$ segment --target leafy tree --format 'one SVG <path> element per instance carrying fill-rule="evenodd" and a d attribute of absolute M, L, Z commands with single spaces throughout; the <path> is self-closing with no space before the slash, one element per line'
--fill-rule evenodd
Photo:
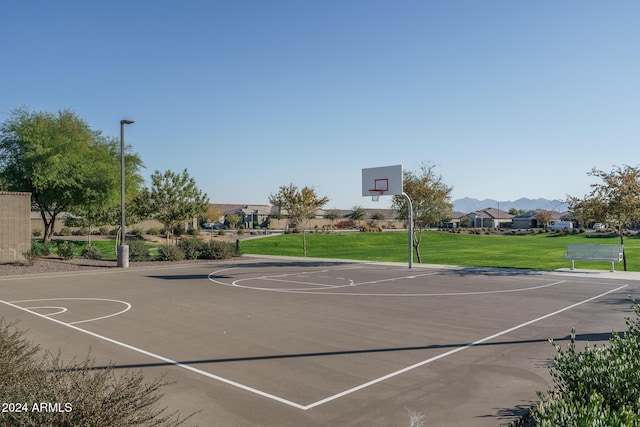
<path fill-rule="evenodd" d="M 94 194 L 89 194 L 93 201 L 71 209 L 71 213 L 75 215 L 77 225 L 87 227 L 91 230 L 93 226 L 106 224 L 119 226 L 121 221 L 120 157 L 120 141 L 116 138 L 102 138 L 102 145 L 105 149 L 103 154 L 105 163 L 111 164 L 110 173 L 116 175 L 116 184 L 112 185 L 108 193 L 102 194 L 100 198 L 96 199 Z M 144 181 L 139 171 L 143 166 L 140 158 L 137 154 L 131 153 L 131 146 L 125 146 L 125 219 L 127 225 L 137 223 L 149 217 L 148 213 L 140 206 L 139 195 Z M 110 181 L 114 181 L 113 176 Z"/>
<path fill-rule="evenodd" d="M 207 223 L 213 223 L 214 221 L 218 221 L 222 214 L 221 209 L 217 206 L 212 204 L 208 204 L 206 212 L 204 219 Z M 211 234 L 211 238 L 213 238 L 213 234 L 214 230 L 213 225 L 210 229 Z"/>
<path fill-rule="evenodd" d="M 272 205 L 277 206 L 282 210 L 286 210 L 291 222 L 295 224 L 297 229 L 301 231 L 303 240 L 303 255 L 307 256 L 307 250 L 305 232 L 307 226 L 310 219 L 314 217 L 317 210 L 323 207 L 329 200 L 327 197 L 319 197 L 316 193 L 314 189 L 306 186 L 301 189 L 291 183 L 285 186 L 280 186 L 278 193 L 269 195 L 269 201 Z"/>
<path fill-rule="evenodd" d="M 31 112 L 25 109 L 17 109 L 12 112 L 11 117 L 0 126 L 0 179 L 9 191 L 31 192 L 32 196 L 32 203 L 40 212 L 44 225 L 43 242 L 50 240 L 54 230 L 55 223 L 61 213 L 91 208 L 101 209 L 111 196 L 119 181 L 119 162 L 114 161 L 113 144 L 102 136 L 100 132 L 92 130 L 85 121 L 69 110 L 63 110 L 56 113 L 38 112 Z M 135 168 L 141 166 L 138 158 Z"/>
<path fill-rule="evenodd" d="M 545 229 L 553 219 L 553 212 L 548 210 L 541 210 L 539 211 L 538 211 L 535 218 L 538 223 L 539 224 L 544 225 Z"/>
<path fill-rule="evenodd" d="M 366 213 L 365 209 L 361 206 L 355 205 L 357 206 L 353 206 L 351 211 L 348 216 L 348 218 L 353 220 L 360 224 L 360 221 L 366 217 Z"/>
<path fill-rule="evenodd" d="M 424 228 L 428 228 L 430 224 L 440 222 L 448 218 L 452 210 L 451 195 L 453 187 L 445 185 L 442 176 L 436 174 L 434 165 L 430 163 L 422 163 L 419 172 L 403 171 L 403 191 L 412 199 L 413 209 L 413 224 L 414 234 L 413 245 L 418 261 L 422 263 L 420 247 Z M 398 218 L 408 220 L 408 203 L 402 195 L 394 195 L 392 201 L 392 207 L 398 211 Z"/>
<path fill-rule="evenodd" d="M 371 218 L 377 225 L 378 221 L 382 221 L 385 219 L 385 215 L 381 212 L 375 212 L 371 217 Z"/>
<path fill-rule="evenodd" d="M 508 210 L 508 213 L 515 216 L 516 215 L 522 214 L 526 212 L 525 211 L 524 209 L 518 209 L 514 207 L 513 207 Z"/>
<path fill-rule="evenodd" d="M 230 228 L 234 229 L 239 221 L 240 221 L 240 216 L 236 213 L 232 213 L 227 215 L 226 214 L 225 221 L 229 223 L 230 227 Z"/>
<path fill-rule="evenodd" d="M 186 169 L 180 174 L 176 173 L 169 170 L 163 173 L 156 170 L 151 177 L 151 189 L 145 191 L 144 198 L 147 202 L 151 216 L 160 221 L 169 232 L 175 229 L 181 222 L 188 221 L 194 218 L 206 215 L 208 200 L 208 196 L 197 188 L 195 181 Z"/>
<path fill-rule="evenodd" d="M 640 167 L 622 166 L 615 166 L 611 172 L 607 172 L 593 168 L 587 175 L 599 178 L 602 182 L 591 185 L 592 191 L 582 198 L 568 196 L 569 207 L 576 212 L 582 220 L 604 223 L 615 228 L 620 240 L 620 244 L 624 245 L 624 231 L 632 224 L 640 221 Z M 623 260 L 624 270 L 627 271 L 627 263 L 626 254 L 623 250 Z"/>
<path fill-rule="evenodd" d="M 338 213 L 334 210 L 333 210 L 326 212 L 323 217 L 331 222 L 332 227 L 334 222 L 339 217 Z"/>

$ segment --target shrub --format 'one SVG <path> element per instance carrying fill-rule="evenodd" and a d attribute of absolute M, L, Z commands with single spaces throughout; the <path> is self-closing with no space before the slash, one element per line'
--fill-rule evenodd
<path fill-rule="evenodd" d="M 102 235 L 109 235 L 110 233 L 109 227 L 103 226 L 99 228 L 99 234 Z"/>
<path fill-rule="evenodd" d="M 640 351 L 640 307 L 634 299 L 633 306 L 636 316 L 636 320 L 627 319 L 628 331 L 622 336 L 615 334 L 609 341 L 608 346 L 587 346 L 583 352 L 577 352 L 575 342 L 575 329 L 572 330 L 570 342 L 566 350 L 552 342 L 556 348 L 557 353 L 554 359 L 554 365 L 549 369 L 556 388 L 547 395 L 537 392 L 542 401 L 531 412 L 532 418 L 541 426 L 574 425 L 596 425 L 609 426 L 638 425 L 640 421 L 640 361 L 637 356 Z"/>
<path fill-rule="evenodd" d="M 67 227 L 63 227 L 58 234 L 58 235 L 63 236 L 71 236 L 72 234 L 72 233 L 71 229 Z"/>
<path fill-rule="evenodd" d="M 160 246 L 158 252 L 158 257 L 157 255 L 159 261 L 179 261 L 184 260 L 185 256 L 183 251 L 176 245 L 165 244 Z"/>
<path fill-rule="evenodd" d="M 62 241 L 57 244 L 57 252 L 59 256 L 66 260 L 69 260 L 75 257 L 75 245 L 73 242 L 67 241 Z"/>
<path fill-rule="evenodd" d="M 35 239 L 32 243 L 31 247 L 30 254 L 36 257 L 40 257 L 45 256 L 51 254 L 51 248 L 49 243 L 44 243 L 40 241 L 35 241 Z"/>
<path fill-rule="evenodd" d="M 38 237 L 42 235 L 42 231 L 38 229 L 35 229 L 34 231 L 33 229 L 31 233 L 33 237 Z"/>
<path fill-rule="evenodd" d="M 200 256 L 204 259 L 228 259 L 234 256 L 235 252 L 235 245 L 231 243 L 215 240 L 211 240 L 203 246 L 203 249 Z"/>
<path fill-rule="evenodd" d="M 102 255 L 99 249 L 95 246 L 91 245 L 87 245 L 82 249 L 81 254 L 82 257 L 87 259 L 91 259 L 98 260 L 102 258 Z"/>
<path fill-rule="evenodd" d="M 0 388 L 9 402 L 27 402 L 28 408 L 22 412 L 0 412 L 0 424 L 15 426 L 80 426 L 99 425 L 122 426 L 154 425 L 175 426 L 182 423 L 178 412 L 169 413 L 157 404 L 162 396 L 161 389 L 169 384 L 163 375 L 146 384 L 141 373 L 126 372 L 116 375 L 113 368 L 97 369 L 91 360 L 63 363 L 60 355 L 46 353 L 23 337 L 23 333 L 15 328 L 15 324 L 7 324 L 4 319 L 0 320 Z M 61 405 L 58 411 L 51 412 L 31 410 L 33 402 L 55 402 Z"/>
<path fill-rule="evenodd" d="M 198 259 L 204 248 L 205 244 L 204 242 L 196 238 L 184 238 L 178 243 L 178 247 L 182 250 L 184 254 L 184 258 L 191 260 Z"/>
<path fill-rule="evenodd" d="M 150 259 L 150 252 L 148 246 L 141 240 L 132 240 L 127 243 L 129 247 L 129 259 L 132 261 L 146 261 Z"/>
<path fill-rule="evenodd" d="M 341 229 L 346 229 L 355 228 L 355 224 L 354 220 L 350 219 L 346 220 L 343 220 L 339 222 L 336 224 L 336 228 Z"/>
<path fill-rule="evenodd" d="M 143 239 L 143 236 L 144 234 L 142 230 L 138 228 L 135 228 L 130 231 L 130 232 L 133 237 L 137 239 Z"/>
<path fill-rule="evenodd" d="M 71 233 L 74 235 L 83 236 L 85 236 L 89 235 L 89 229 L 86 227 L 81 227 Z"/>
<path fill-rule="evenodd" d="M 155 236 L 160 235 L 161 231 L 159 228 L 150 228 L 147 230 L 147 234 Z"/>

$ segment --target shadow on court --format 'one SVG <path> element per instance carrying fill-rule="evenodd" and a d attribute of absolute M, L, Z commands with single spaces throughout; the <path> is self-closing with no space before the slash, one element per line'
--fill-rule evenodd
<path fill-rule="evenodd" d="M 535 343 L 548 342 L 550 339 L 535 339 L 531 340 L 516 340 L 508 341 L 486 342 L 477 344 L 469 343 L 440 344 L 421 346 L 347 350 L 338 351 L 271 355 L 229 358 L 198 360 L 178 361 L 178 363 L 185 365 L 212 364 L 221 363 L 248 362 L 255 361 L 323 357 L 365 354 L 386 353 L 456 348 L 469 346 L 480 347 L 490 347 L 504 345 L 531 344 Z M 133 369 L 168 366 L 173 366 L 175 363 L 165 362 L 159 362 L 155 363 L 125 364 L 94 366 L 90 370 L 115 369 Z M 598 342 L 607 341 L 614 335 L 610 332 L 608 333 L 576 334 L 576 342 Z M 560 338 L 552 338 L 556 343 L 561 344 L 565 341 L 570 341 L 570 335 Z"/>

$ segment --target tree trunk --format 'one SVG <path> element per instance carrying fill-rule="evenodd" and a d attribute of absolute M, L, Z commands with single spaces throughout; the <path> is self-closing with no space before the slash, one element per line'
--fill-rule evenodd
<path fill-rule="evenodd" d="M 55 215 L 52 215 L 50 220 L 47 220 L 46 213 L 41 209 L 40 211 L 42 219 L 43 219 L 44 229 L 42 241 L 44 244 L 51 240 L 52 236 L 54 232 L 55 220 Z"/>
<path fill-rule="evenodd" d="M 414 232 L 414 237 L 413 242 L 416 255 L 418 263 L 422 264 L 422 261 L 420 251 L 420 246 L 422 235 L 422 230 L 418 231 L 420 232 Z"/>
<path fill-rule="evenodd" d="M 626 252 L 624 249 L 624 237 L 622 229 L 622 227 L 619 227 L 619 231 L 620 243 L 623 247 L 623 267 L 624 271 L 627 271 L 627 265 Z"/>
<path fill-rule="evenodd" d="M 302 232 L 303 244 L 303 256 L 306 257 L 307 255 L 306 239 L 305 235 L 304 228 L 300 231 Z"/>

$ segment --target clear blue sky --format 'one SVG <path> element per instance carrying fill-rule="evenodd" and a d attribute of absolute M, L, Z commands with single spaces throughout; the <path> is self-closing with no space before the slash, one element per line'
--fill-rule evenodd
<path fill-rule="evenodd" d="M 7 119 L 11 110 L 23 106 L 35 111 L 70 109 L 107 135 L 119 136 L 119 121 L 126 118 L 137 122 L 126 128 L 126 139 L 143 158 L 147 178 L 155 170 L 188 171 L 214 203 L 267 203 L 269 195 L 286 183 L 314 186 L 320 196 L 329 196 L 328 208 L 386 207 L 389 197 L 377 204 L 361 196 L 361 168 L 399 164 L 416 171 L 422 162 L 432 162 L 453 190 L 453 199 L 467 197 L 513 200 L 522 197 L 566 198 L 566 194 L 584 196 L 593 180 L 586 173 L 594 167 L 610 171 L 613 165 L 640 164 L 640 1 L 594 1 L 405 1 L 354 0 L 336 1 L 276 0 L 219 1 L 36 1 L 7 1 L 0 14 L 0 38 L 3 42 L 0 91 L 0 122 Z"/>

